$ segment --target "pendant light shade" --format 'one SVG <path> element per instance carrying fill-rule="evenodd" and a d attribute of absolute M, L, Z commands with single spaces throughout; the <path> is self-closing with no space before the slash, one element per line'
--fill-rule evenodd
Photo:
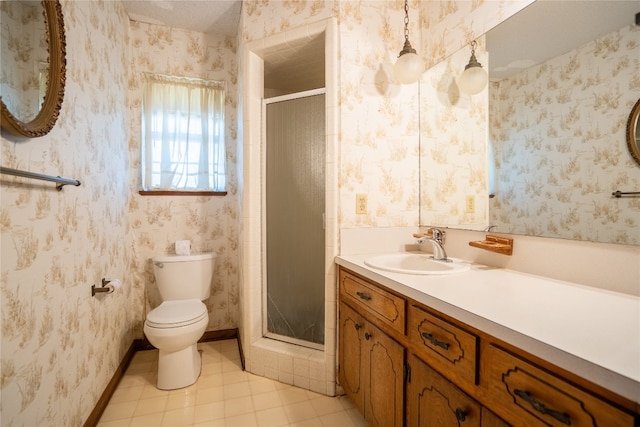
<path fill-rule="evenodd" d="M 488 74 L 477 60 L 475 56 L 475 48 L 478 43 L 474 40 L 471 44 L 472 48 L 471 56 L 468 64 L 466 65 L 463 73 L 459 80 L 459 86 L 462 91 L 470 95 L 474 95 L 482 91 L 486 87 L 488 80 Z"/>
<path fill-rule="evenodd" d="M 408 0 L 405 0 L 405 17 L 404 24 L 405 22 L 404 32 L 405 40 L 403 48 L 400 52 L 393 69 L 394 75 L 397 81 L 402 84 L 410 84 L 419 80 L 425 68 L 424 61 L 416 53 L 415 49 L 413 49 L 409 41 L 408 26 L 409 21 L 408 16 Z"/>

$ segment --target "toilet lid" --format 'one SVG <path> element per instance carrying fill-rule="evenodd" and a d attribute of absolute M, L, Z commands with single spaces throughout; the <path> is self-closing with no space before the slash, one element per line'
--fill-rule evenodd
<path fill-rule="evenodd" d="M 167 301 L 163 302 L 156 308 L 147 314 L 146 322 L 148 326 L 158 328 L 170 328 L 188 325 L 199 321 L 207 316 L 207 309 L 205 305 L 201 300 L 194 299 L 186 300 Z"/>

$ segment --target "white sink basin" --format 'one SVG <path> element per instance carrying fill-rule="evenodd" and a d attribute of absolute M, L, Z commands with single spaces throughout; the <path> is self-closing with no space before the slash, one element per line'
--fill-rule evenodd
<path fill-rule="evenodd" d="M 382 270 L 400 273 L 422 275 L 442 275 L 459 273 L 470 269 L 470 264 L 461 260 L 450 258 L 452 262 L 439 261 L 432 259 L 431 255 L 420 253 L 392 253 L 374 256 L 365 260 L 364 263 L 370 267 Z"/>

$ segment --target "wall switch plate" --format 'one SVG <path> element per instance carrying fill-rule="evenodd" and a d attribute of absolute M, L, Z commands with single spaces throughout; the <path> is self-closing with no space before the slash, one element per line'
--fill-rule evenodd
<path fill-rule="evenodd" d="M 465 212 L 468 213 L 475 213 L 475 197 L 472 195 L 467 195 L 466 198 Z"/>
<path fill-rule="evenodd" d="M 356 194 L 356 214 L 366 214 L 367 212 L 367 195 L 365 194 Z"/>

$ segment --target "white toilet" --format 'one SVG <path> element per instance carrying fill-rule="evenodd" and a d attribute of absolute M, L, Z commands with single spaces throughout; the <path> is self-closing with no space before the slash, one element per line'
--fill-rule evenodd
<path fill-rule="evenodd" d="M 203 301 L 210 297 L 211 280 L 213 275 L 215 254 L 211 253 L 189 255 L 171 255 L 157 256 L 152 259 L 156 282 L 163 302 L 147 314 L 144 326 L 144 334 L 152 345 L 159 349 L 159 360 L 157 388 L 167 390 L 182 388 L 195 383 L 201 371 L 201 357 L 197 350 L 197 342 L 203 335 L 208 324 L 208 311 Z"/>

